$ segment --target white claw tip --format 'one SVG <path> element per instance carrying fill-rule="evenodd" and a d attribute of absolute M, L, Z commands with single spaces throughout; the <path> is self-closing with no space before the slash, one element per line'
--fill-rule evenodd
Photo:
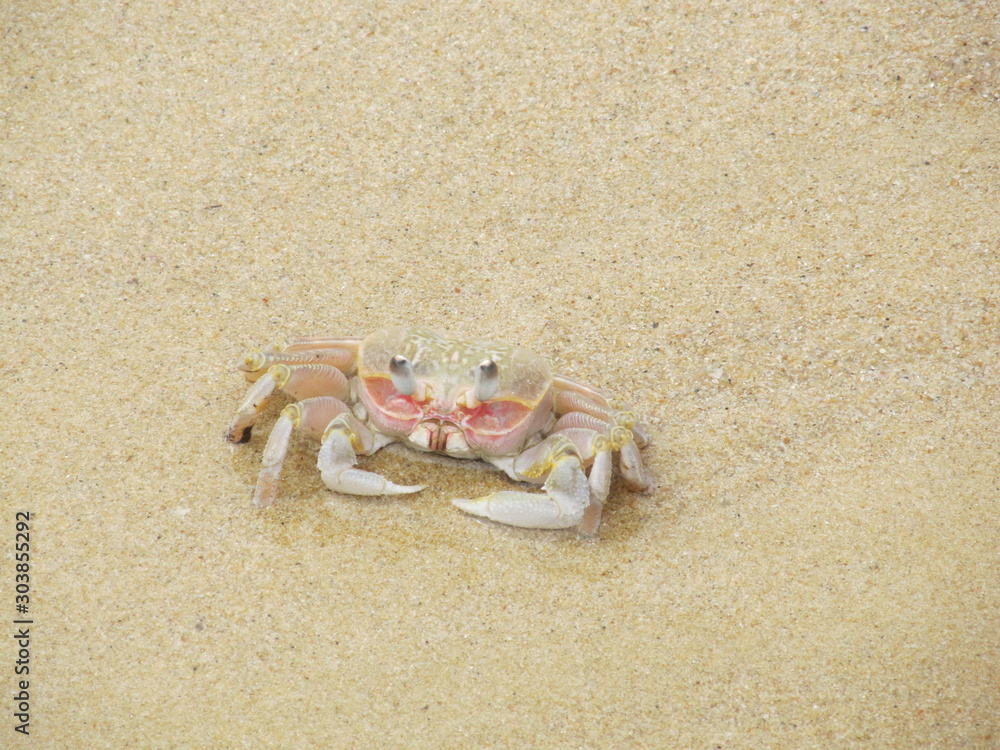
<path fill-rule="evenodd" d="M 487 500 L 479 499 L 453 499 L 452 503 L 461 510 L 476 516 L 489 517 L 489 504 Z"/>

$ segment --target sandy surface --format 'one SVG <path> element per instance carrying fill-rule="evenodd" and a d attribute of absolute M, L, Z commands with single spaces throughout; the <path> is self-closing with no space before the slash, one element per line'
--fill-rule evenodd
<path fill-rule="evenodd" d="M 995 3 L 592 3 L 545 11 L 548 3 L 468 4 L 16 2 L 0 8 L 0 273 L 1 500 L 4 521 L 0 613 L 14 628 L 14 511 L 32 512 L 30 737 L 18 736 L 6 701 L 0 745 L 11 747 L 692 747 L 997 747 L 1000 743 L 1000 457 L 997 423 L 1000 377 L 1000 44 Z M 249 503 L 267 429 L 243 447 L 221 439 L 246 385 L 232 365 L 245 348 L 290 333 L 360 334 L 400 321 L 513 342 L 549 356 L 560 371 L 628 397 L 647 419 L 653 441 L 643 454 L 660 487 L 649 497 L 614 488 L 599 540 L 507 528 L 466 517 L 447 502 L 508 486 L 502 477 L 385 454 L 364 465 L 429 489 L 411 499 L 365 500 L 327 492 L 314 468 L 315 446 L 296 441 L 278 507 L 258 512 Z M 15 645 L 0 648 L 4 695 L 14 691 Z"/>

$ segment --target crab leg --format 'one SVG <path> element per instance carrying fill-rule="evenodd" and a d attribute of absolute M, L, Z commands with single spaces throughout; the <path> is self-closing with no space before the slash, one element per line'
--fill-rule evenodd
<path fill-rule="evenodd" d="M 321 396 L 332 396 L 338 399 L 346 398 L 350 392 L 350 384 L 339 368 L 323 364 L 310 364 L 290 366 L 283 364 L 273 366 L 250 387 L 225 436 L 229 442 L 248 442 L 253 426 L 276 389 L 286 393 L 296 400 L 300 400 Z"/>
<path fill-rule="evenodd" d="M 571 411 L 559 419 L 554 426 L 553 434 L 582 429 L 590 429 L 610 437 L 614 445 L 613 450 L 620 452 L 619 470 L 631 489 L 641 491 L 649 489 L 651 483 L 644 470 L 631 426 L 634 428 L 634 420 L 629 412 L 618 412 L 610 423 L 607 418 L 583 411 Z"/>
<path fill-rule="evenodd" d="M 356 352 L 340 348 L 275 350 L 272 345 L 263 349 L 253 349 L 246 352 L 237 366 L 251 382 L 258 380 L 274 365 L 303 365 L 320 364 L 335 368 L 346 374 L 352 374 L 356 364 Z"/>
<path fill-rule="evenodd" d="M 317 397 L 290 404 L 282 411 L 270 434 L 262 456 L 262 466 L 254 493 L 254 502 L 257 507 L 266 507 L 272 505 L 276 499 L 283 462 L 286 456 L 292 434 L 295 429 L 299 429 L 309 436 L 317 438 L 322 435 L 323 428 L 337 417 L 349 415 L 348 407 L 341 401 L 332 397 Z M 370 444 L 374 443 L 374 436 L 357 422 L 358 433 L 366 438 Z"/>
<path fill-rule="evenodd" d="M 575 412 L 579 412 L 596 417 L 611 425 L 618 425 L 630 430 L 638 443 L 643 446 L 648 442 L 645 431 L 637 422 L 633 413 L 629 410 L 603 406 L 595 402 L 583 394 L 573 391 L 557 391 L 555 401 L 555 410 L 557 414 L 568 415 Z"/>
<path fill-rule="evenodd" d="M 552 434 L 560 434 L 570 439 L 579 452 L 585 465 L 592 465 L 589 477 L 592 499 L 602 504 L 609 492 L 612 469 L 611 459 L 614 451 L 620 451 L 630 438 L 629 432 L 617 426 L 609 431 L 603 431 L 581 427 L 566 427 L 557 430 Z"/>
<path fill-rule="evenodd" d="M 500 465 L 517 479 L 536 482 L 544 476 L 543 493 L 516 491 L 501 491 L 476 499 L 456 499 L 452 501 L 459 508 L 469 513 L 510 525 L 531 528 L 559 529 L 580 526 L 591 503 L 590 489 L 579 451 L 567 436 L 553 435 L 519 456 L 509 466 Z"/>
<path fill-rule="evenodd" d="M 424 489 L 425 485 L 409 486 L 398 485 L 376 473 L 352 468 L 355 464 L 357 453 L 371 454 L 394 440 L 390 437 L 374 434 L 358 422 L 348 411 L 335 417 L 328 425 L 325 430 L 317 464 L 324 482 L 331 490 L 354 495 L 389 495 L 413 493 Z"/>
<path fill-rule="evenodd" d="M 612 456 L 615 451 L 621 451 L 623 447 L 631 442 L 631 433 L 622 427 L 610 427 L 594 417 L 578 413 L 574 413 L 558 421 L 553 433 L 567 436 L 578 449 L 585 464 L 590 464 L 590 471 L 588 481 L 590 487 L 591 501 L 577 530 L 583 535 L 590 536 L 598 531 L 604 502 L 609 494 L 612 471 Z M 574 416 L 585 417 L 585 423 L 592 419 L 595 424 L 592 428 L 575 426 L 574 421 L 567 418 Z"/>
<path fill-rule="evenodd" d="M 607 397 L 595 388 L 562 376 L 553 376 L 553 383 L 556 389 L 556 411 L 560 414 L 566 414 L 573 411 L 580 411 L 603 418 L 613 424 L 619 424 L 631 430 L 639 447 L 644 447 L 648 442 L 648 437 L 645 429 L 635 418 L 629 406 L 617 399 Z"/>
<path fill-rule="evenodd" d="M 608 436 L 612 429 L 627 429 L 605 419 L 580 411 L 571 411 L 560 417 L 552 428 L 552 432 L 558 432 L 570 429 L 589 429 Z"/>
<path fill-rule="evenodd" d="M 653 486 L 648 474 L 645 470 L 640 457 L 639 450 L 633 439 L 624 444 L 620 452 L 619 469 L 628 486 L 633 490 L 642 492 L 651 491 Z"/>
<path fill-rule="evenodd" d="M 342 349 L 356 354 L 362 339 L 358 337 L 301 336 L 303 337 L 291 337 L 279 339 L 265 347 L 265 351 L 272 352 L 293 351 L 323 349 Z"/>
<path fill-rule="evenodd" d="M 584 396 L 597 406 L 609 407 L 610 401 L 609 397 L 598 389 L 567 377 L 559 375 L 553 375 L 553 385 L 558 391 L 565 392 L 574 392 Z"/>

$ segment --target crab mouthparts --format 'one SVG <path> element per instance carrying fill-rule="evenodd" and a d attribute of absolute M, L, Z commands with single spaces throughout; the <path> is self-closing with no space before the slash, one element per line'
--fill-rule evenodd
<path fill-rule="evenodd" d="M 468 446 L 459 426 L 448 417 L 438 416 L 433 418 L 422 420 L 414 430 L 410 437 L 411 442 L 428 451 L 451 453 L 461 453 L 468 450 Z"/>

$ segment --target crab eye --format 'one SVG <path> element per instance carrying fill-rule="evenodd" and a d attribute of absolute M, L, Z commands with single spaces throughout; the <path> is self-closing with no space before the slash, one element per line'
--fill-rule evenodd
<path fill-rule="evenodd" d="M 402 355 L 396 355 L 390 360 L 389 367 L 390 375 L 393 385 L 399 393 L 406 396 L 410 396 L 416 391 L 417 383 L 412 362 Z"/>
<path fill-rule="evenodd" d="M 499 385 L 499 372 L 497 364 L 492 359 L 486 359 L 475 368 L 474 375 L 474 395 L 477 400 L 481 402 L 487 401 L 490 398 L 497 392 Z"/>

